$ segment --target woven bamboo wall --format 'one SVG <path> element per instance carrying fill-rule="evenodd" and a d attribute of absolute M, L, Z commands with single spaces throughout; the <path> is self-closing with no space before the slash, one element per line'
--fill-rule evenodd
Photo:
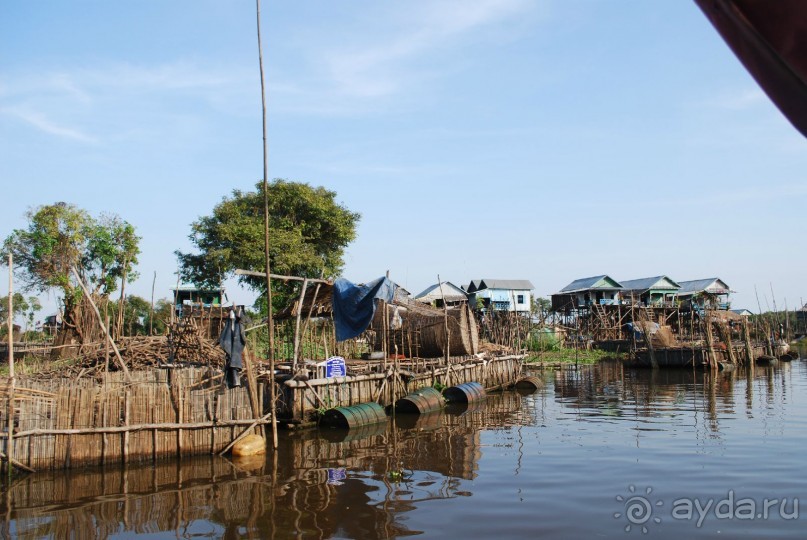
<path fill-rule="evenodd" d="M 181 368 L 132 372 L 128 383 L 121 372 L 109 373 L 107 381 L 59 379 L 41 380 L 16 378 L 13 456 L 15 460 L 36 470 L 111 463 L 143 461 L 185 455 L 211 453 L 222 449 L 248 426 L 253 417 L 247 388 L 225 389 L 218 382 L 206 384 L 211 374 L 207 368 Z M 8 454 L 8 392 L 0 394 L 0 448 Z M 104 432 L 105 428 L 118 428 L 117 432 Z M 77 434 L 66 430 L 81 430 Z"/>

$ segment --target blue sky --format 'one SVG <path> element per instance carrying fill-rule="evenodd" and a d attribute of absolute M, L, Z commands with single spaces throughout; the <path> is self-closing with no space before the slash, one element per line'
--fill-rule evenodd
<path fill-rule="evenodd" d="M 608 274 L 618 280 L 666 274 L 678 281 L 719 276 L 736 291 L 734 306 L 756 310 L 755 285 L 765 310 L 772 284 L 779 307 L 797 305 L 805 292 L 804 208 L 807 201 L 807 144 L 751 79 L 693 2 L 674 0 L 645 1 L 438 0 L 397 2 L 344 1 L 262 2 L 262 21 L 268 92 L 270 177 L 307 182 L 337 191 L 339 201 L 362 214 L 357 240 L 347 249 L 345 278 L 366 282 L 389 270 L 393 278 L 415 294 L 441 277 L 460 285 L 479 278 L 531 279 L 537 295 L 547 296 L 579 277 Z M 254 1 L 31 2 L 14 0 L 0 3 L 0 170 L 4 198 L 0 237 L 24 225 L 27 208 L 68 200 L 94 214 L 113 212 L 135 225 L 142 238 L 141 277 L 129 290 L 148 299 L 155 270 L 158 297 L 167 296 L 176 279 L 175 249 L 188 250 L 189 225 L 234 189 L 250 189 L 262 176 L 260 96 Z M 230 287 L 231 300 L 250 304 L 253 294 Z"/>

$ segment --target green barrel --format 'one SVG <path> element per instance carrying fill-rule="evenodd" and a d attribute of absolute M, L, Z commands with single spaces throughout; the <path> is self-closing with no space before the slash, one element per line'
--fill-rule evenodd
<path fill-rule="evenodd" d="M 446 400 L 450 403 L 471 403 L 483 400 L 487 396 L 484 388 L 479 382 L 468 382 L 445 389 L 443 394 Z"/>
<path fill-rule="evenodd" d="M 395 413 L 405 413 L 422 414 L 438 410 L 443 407 L 445 402 L 443 397 L 439 391 L 431 387 L 424 387 L 413 392 L 396 401 L 395 408 Z"/>
<path fill-rule="evenodd" d="M 382 406 L 374 402 L 370 402 L 353 406 L 336 408 L 328 410 L 323 414 L 320 420 L 321 424 L 329 427 L 342 428 L 354 428 L 387 421 L 386 412 Z"/>
<path fill-rule="evenodd" d="M 382 436 L 386 434 L 387 428 L 387 423 L 378 423 L 361 426 L 351 429 L 337 428 L 325 429 L 319 430 L 320 437 L 330 442 L 339 443 L 359 440 Z"/>

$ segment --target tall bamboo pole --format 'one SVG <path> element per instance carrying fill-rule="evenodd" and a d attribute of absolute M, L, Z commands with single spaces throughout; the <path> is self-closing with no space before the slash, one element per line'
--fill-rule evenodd
<path fill-rule="evenodd" d="M 9 372 L 7 421 L 8 419 L 7 432 L 8 432 L 6 453 L 7 455 L 7 467 L 9 479 L 12 474 L 12 465 L 14 456 L 13 447 L 13 437 L 15 386 L 14 353 L 13 324 L 13 254 L 9 250 L 8 261 L 9 274 L 8 301 L 8 358 Z"/>
<path fill-rule="evenodd" d="M 294 343 L 294 347 L 292 363 L 292 373 L 296 374 L 301 352 L 300 351 L 300 336 L 301 338 L 300 330 L 302 313 L 305 296 L 308 283 L 308 279 L 304 279 L 302 285 L 298 304 L 295 324 Z"/>
<path fill-rule="evenodd" d="M 14 377 L 13 334 L 13 254 L 9 250 L 8 261 L 9 272 L 8 315 L 7 323 L 8 327 L 8 354 L 9 376 L 12 381 Z"/>
<path fill-rule="evenodd" d="M 156 270 L 154 272 L 151 295 L 151 302 L 149 318 L 149 336 L 153 335 L 153 327 L 154 305 L 154 299 L 156 280 Z"/>
<path fill-rule="evenodd" d="M 265 76 L 263 63 L 260 18 L 260 0 L 256 0 L 257 41 L 258 47 L 259 65 L 261 85 L 263 158 L 263 188 L 264 210 L 264 233 L 267 300 L 267 321 L 269 337 L 268 357 L 270 368 L 270 406 L 272 414 L 272 426 L 273 448 L 277 451 L 278 445 L 278 437 L 275 410 L 276 391 L 275 387 L 274 332 L 272 301 L 270 256 L 269 245 L 269 210 L 268 187 L 268 162 L 267 127 Z"/>

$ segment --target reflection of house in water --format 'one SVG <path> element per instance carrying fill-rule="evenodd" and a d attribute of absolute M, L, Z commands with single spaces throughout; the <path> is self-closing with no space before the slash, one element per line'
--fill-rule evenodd
<path fill-rule="evenodd" d="M 773 368 L 750 371 L 742 367 L 728 372 L 709 372 L 685 370 L 641 370 L 626 369 L 618 362 L 602 362 L 595 366 L 588 366 L 579 370 L 562 370 L 555 373 L 552 382 L 555 398 L 566 407 L 573 408 L 576 414 L 595 417 L 600 416 L 622 417 L 650 423 L 666 417 L 671 424 L 689 417 L 678 413 L 681 408 L 703 417 L 704 422 L 696 422 L 707 426 L 711 436 L 720 432 L 720 418 L 734 415 L 738 406 L 738 397 L 745 395 L 746 410 L 751 411 L 755 387 L 765 393 L 759 399 L 770 403 L 774 398 L 774 386 L 770 380 L 774 372 Z M 737 393 L 735 386 L 744 384 L 744 388 Z"/>

